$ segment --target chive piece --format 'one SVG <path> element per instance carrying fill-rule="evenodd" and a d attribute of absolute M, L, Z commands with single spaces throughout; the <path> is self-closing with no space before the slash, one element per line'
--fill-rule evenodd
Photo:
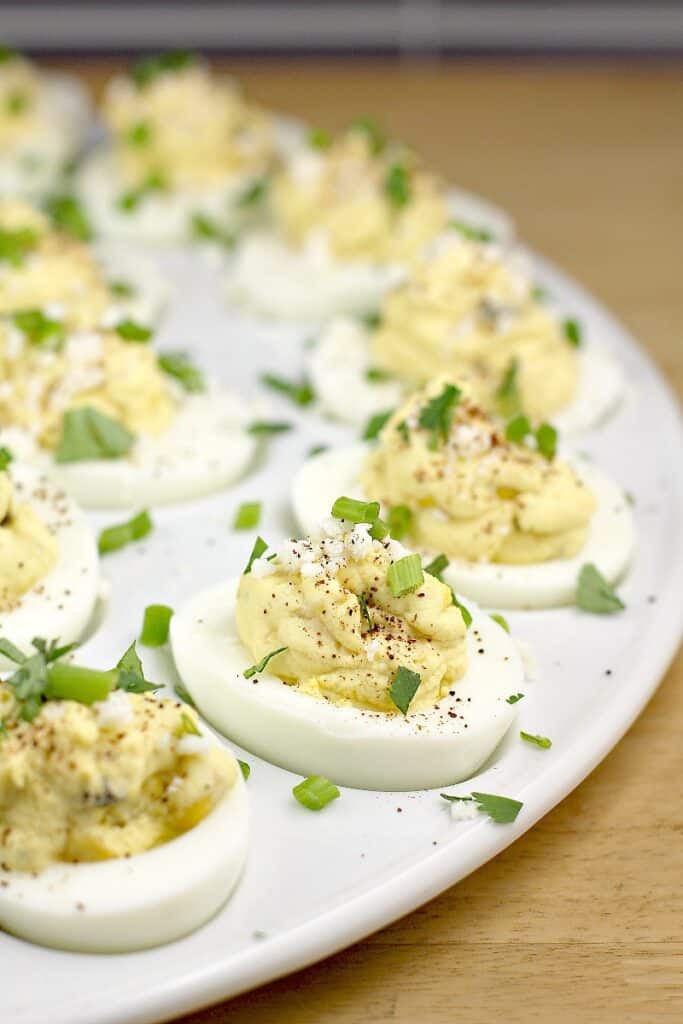
<path fill-rule="evenodd" d="M 532 734 L 522 731 L 520 731 L 520 737 L 527 742 L 537 746 L 542 749 L 550 749 L 552 746 L 552 741 L 548 737 Z"/>
<path fill-rule="evenodd" d="M 63 343 L 66 331 L 62 321 L 48 317 L 39 308 L 15 312 L 12 316 L 12 322 L 21 331 L 28 342 L 34 346 L 51 350 L 59 349 Z"/>
<path fill-rule="evenodd" d="M 117 674 L 114 670 L 106 671 L 99 671 L 73 665 L 61 663 L 56 663 L 49 666 L 47 673 L 47 684 L 44 695 L 49 699 L 74 701 L 85 704 L 92 704 L 96 702 L 105 700 L 115 687 L 117 680 Z"/>
<path fill-rule="evenodd" d="M 425 572 L 441 581 L 442 581 L 442 574 L 449 564 L 450 564 L 448 558 L 442 553 L 438 555 L 423 568 Z"/>
<path fill-rule="evenodd" d="M 412 526 L 413 522 L 413 512 L 407 505 L 396 505 L 389 510 L 388 517 L 388 525 L 391 536 L 396 540 L 400 540 L 408 533 Z"/>
<path fill-rule="evenodd" d="M 190 222 L 190 231 L 193 237 L 198 239 L 217 242 L 227 248 L 232 248 L 235 244 L 235 237 L 217 222 L 201 212 L 197 212 L 192 215 Z"/>
<path fill-rule="evenodd" d="M 186 51 L 174 51 L 148 57 L 135 63 L 130 70 L 130 74 L 139 90 L 148 86 L 159 77 L 165 74 L 180 71 L 192 65 L 196 59 L 195 55 Z"/>
<path fill-rule="evenodd" d="M 270 660 L 288 649 L 287 646 L 283 646 L 272 651 L 263 657 L 260 661 L 246 669 L 243 673 L 244 678 L 248 679 L 257 674 L 264 672 Z"/>
<path fill-rule="evenodd" d="M 258 535 L 255 541 L 247 564 L 243 572 L 243 576 L 250 573 L 252 568 L 253 562 L 264 554 L 268 548 L 267 543 Z"/>
<path fill-rule="evenodd" d="M 378 383 L 393 379 L 394 375 L 388 371 L 375 367 L 370 367 L 365 372 L 365 379 L 371 383 Z"/>
<path fill-rule="evenodd" d="M 259 525 L 262 507 L 260 502 L 244 502 L 237 509 L 233 522 L 233 529 L 240 530 L 251 529 Z"/>
<path fill-rule="evenodd" d="M 237 200 L 236 204 L 238 208 L 242 209 L 256 206 L 264 200 L 267 192 L 269 183 L 267 178 L 260 178 L 247 186 Z"/>
<path fill-rule="evenodd" d="M 410 441 L 410 433 L 409 428 L 407 422 L 404 420 L 397 424 L 397 431 L 403 440 L 407 445 Z"/>
<path fill-rule="evenodd" d="M 518 379 L 519 363 L 517 359 L 513 357 L 510 362 L 503 376 L 500 384 L 495 394 L 495 397 L 500 411 L 503 416 L 512 417 L 518 415 L 520 404 L 520 397 L 518 387 Z"/>
<path fill-rule="evenodd" d="M 31 228 L 6 229 L 0 227 L 0 262 L 6 262 L 16 266 L 20 266 L 28 252 L 36 245 L 39 239 L 39 234 Z"/>
<path fill-rule="evenodd" d="M 185 712 L 181 712 L 181 735 L 186 735 L 203 736 L 194 718 Z"/>
<path fill-rule="evenodd" d="M 370 150 L 373 155 L 379 155 L 384 149 L 387 142 L 385 134 L 375 120 L 367 116 L 363 116 L 353 120 L 349 126 L 349 130 L 361 133 L 366 137 Z"/>
<path fill-rule="evenodd" d="M 305 377 L 298 383 L 289 381 L 286 379 L 275 374 L 267 373 L 261 375 L 260 381 L 266 386 L 284 395 L 297 405 L 304 407 L 310 405 L 315 399 L 315 394 L 313 389 L 309 380 Z"/>
<path fill-rule="evenodd" d="M 512 443 L 521 444 L 531 432 L 531 424 L 527 416 L 523 414 L 518 414 L 508 421 L 505 428 L 505 438 Z"/>
<path fill-rule="evenodd" d="M 327 130 L 320 128 L 310 128 L 308 135 L 308 142 L 310 147 L 319 150 L 325 150 L 329 148 L 332 142 L 332 136 Z"/>
<path fill-rule="evenodd" d="M 361 616 L 365 619 L 369 630 L 373 630 L 373 623 L 367 601 L 367 596 L 363 593 L 357 596 L 361 612 Z"/>
<path fill-rule="evenodd" d="M 458 387 L 448 384 L 439 395 L 429 400 L 425 406 L 420 411 L 418 419 L 419 426 L 432 432 L 428 446 L 432 450 L 436 450 L 440 441 L 445 443 L 448 439 L 454 412 L 460 400 L 462 393 Z"/>
<path fill-rule="evenodd" d="M 141 185 L 120 195 L 116 204 L 119 210 L 124 213 L 131 213 L 137 209 L 141 202 L 151 194 L 155 192 L 164 191 L 167 187 L 167 183 L 163 175 L 158 172 L 155 172 L 148 175 Z"/>
<path fill-rule="evenodd" d="M 506 702 L 511 705 L 513 705 L 520 701 L 524 697 L 524 693 L 519 692 L 511 695 L 506 698 Z"/>
<path fill-rule="evenodd" d="M 185 352 L 172 352 L 160 353 L 157 358 L 158 366 L 163 372 L 177 380 L 187 393 L 200 393 L 205 391 L 205 383 L 203 375 L 192 363 L 189 357 Z"/>
<path fill-rule="evenodd" d="M 251 773 L 251 768 L 249 764 L 243 760 L 237 759 L 237 762 L 240 768 L 241 773 L 244 780 L 247 781 Z"/>
<path fill-rule="evenodd" d="M 401 712 L 405 716 L 412 701 L 421 683 L 421 675 L 403 666 L 400 666 L 394 676 L 390 688 L 389 695 L 392 701 Z"/>
<path fill-rule="evenodd" d="M 114 280 L 108 282 L 108 290 L 115 296 L 121 298 L 133 298 L 136 294 L 136 288 L 129 282 L 122 280 Z"/>
<path fill-rule="evenodd" d="M 624 609 L 625 605 L 592 562 L 583 565 L 579 573 L 576 604 L 578 608 L 586 612 L 597 614 L 611 614 Z"/>
<path fill-rule="evenodd" d="M 374 311 L 360 315 L 360 320 L 368 329 L 373 330 L 377 329 L 382 324 L 382 314 L 378 311 Z"/>
<path fill-rule="evenodd" d="M 173 609 L 166 605 L 153 604 L 145 608 L 140 641 L 144 646 L 162 646 L 168 641 L 170 621 L 173 615 Z"/>
<path fill-rule="evenodd" d="M 13 460 L 13 456 L 11 452 L 8 448 L 4 446 L 0 446 L 0 472 L 5 471 Z"/>
<path fill-rule="evenodd" d="M 132 125 L 127 130 L 124 137 L 126 142 L 130 145 L 136 147 L 142 147 L 148 145 L 152 136 L 152 128 L 149 122 L 144 120 L 139 120 Z"/>
<path fill-rule="evenodd" d="M 458 232 L 465 238 L 472 241 L 483 242 L 493 242 L 495 237 L 491 231 L 485 228 L 476 227 L 458 219 L 451 219 L 448 224 L 448 227 Z"/>
<path fill-rule="evenodd" d="M 387 523 L 382 519 L 379 516 L 372 525 L 368 532 L 371 538 L 375 540 L 383 540 L 389 533 L 389 528 Z"/>
<path fill-rule="evenodd" d="M 550 462 L 555 458 L 557 443 L 557 430 L 550 424 L 545 422 L 540 424 L 535 432 L 535 436 L 539 453 Z"/>
<path fill-rule="evenodd" d="M 293 424 L 285 421 L 271 421 L 257 420 L 251 422 L 247 428 L 247 432 L 253 436 L 265 437 L 287 432 L 293 429 Z"/>
<path fill-rule="evenodd" d="M 144 538 L 153 530 L 153 523 L 148 512 L 144 510 L 126 522 L 104 529 L 100 534 L 98 540 L 98 549 L 100 554 L 106 554 L 120 549 L 128 544 Z"/>
<path fill-rule="evenodd" d="M 365 523 L 372 524 L 378 519 L 380 510 L 380 502 L 365 502 L 343 496 L 336 499 L 331 510 L 331 514 L 334 518 L 341 519 L 357 524 Z"/>
<path fill-rule="evenodd" d="M 310 459 L 329 450 L 329 445 L 323 444 L 312 445 L 308 450 L 307 455 Z"/>
<path fill-rule="evenodd" d="M 292 792 L 297 801 L 303 806 L 312 811 L 320 811 L 331 802 L 340 796 L 340 791 L 333 783 L 321 776 L 310 776 L 292 788 Z"/>
<path fill-rule="evenodd" d="M 510 629 L 509 624 L 505 618 L 505 617 L 500 614 L 496 613 L 491 613 L 490 618 L 505 630 L 508 634 L 511 632 Z"/>
<path fill-rule="evenodd" d="M 379 435 L 382 429 L 394 413 L 395 409 L 390 409 L 375 414 L 370 417 L 366 424 L 362 434 L 362 440 L 375 440 Z"/>
<path fill-rule="evenodd" d="M 448 588 L 451 590 L 452 604 L 459 609 L 466 628 L 469 628 L 472 622 L 472 616 L 469 610 L 457 597 L 453 588 Z"/>
<path fill-rule="evenodd" d="M 386 175 L 384 183 L 384 191 L 389 201 L 395 208 L 400 209 L 407 205 L 410 201 L 412 197 L 412 191 L 407 170 L 404 164 L 400 163 L 394 163 L 389 168 Z"/>
<path fill-rule="evenodd" d="M 68 194 L 57 194 L 49 197 L 45 200 L 45 209 L 55 228 L 81 241 L 90 241 L 93 236 L 93 230 L 85 211 L 76 197 Z"/>
<path fill-rule="evenodd" d="M 84 406 L 67 411 L 63 416 L 61 436 L 54 454 L 57 463 L 66 463 L 94 459 L 112 459 L 121 457 L 129 451 L 135 438 L 122 424 L 112 419 L 90 406 Z"/>
<path fill-rule="evenodd" d="M 582 343 L 582 331 L 579 323 L 573 318 L 563 320 L 563 330 L 565 337 L 573 347 L 579 348 Z"/>
<path fill-rule="evenodd" d="M 398 598 L 414 591 L 421 585 L 424 579 L 420 556 L 416 554 L 409 554 L 392 563 L 388 568 L 387 578 L 393 597 Z"/>
<path fill-rule="evenodd" d="M 478 792 L 474 792 L 469 796 L 461 796 L 444 793 L 439 795 L 448 802 L 469 802 L 476 801 L 479 810 L 487 814 L 495 822 L 501 824 L 510 823 L 515 821 L 524 804 L 511 798 Z"/>
<path fill-rule="evenodd" d="M 117 663 L 118 678 L 117 687 L 125 692 L 141 694 L 159 689 L 159 685 L 152 683 L 145 679 L 143 667 L 136 648 L 135 640 L 124 653 Z"/>
<path fill-rule="evenodd" d="M 152 336 L 151 328 L 141 325 L 130 319 L 124 319 L 115 326 L 116 333 L 125 341 L 130 342 L 141 343 L 149 341 Z"/>
<path fill-rule="evenodd" d="M 178 682 L 174 688 L 174 692 L 179 699 L 193 708 L 197 707 L 191 695 L 182 682 Z"/>

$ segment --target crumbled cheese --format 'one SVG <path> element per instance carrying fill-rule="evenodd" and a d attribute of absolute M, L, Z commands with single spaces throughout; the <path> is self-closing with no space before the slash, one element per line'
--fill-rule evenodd
<path fill-rule="evenodd" d="M 451 817 L 454 821 L 465 821 L 475 819 L 480 813 L 477 803 L 473 801 L 458 801 L 450 803 Z"/>
<path fill-rule="evenodd" d="M 183 756 L 196 756 L 204 754 L 209 749 L 210 743 L 209 738 L 205 735 L 198 736 L 190 734 L 186 734 L 179 739 L 176 745 L 176 749 L 177 753 Z"/>
<path fill-rule="evenodd" d="M 372 662 L 381 650 L 381 641 L 377 638 L 373 638 L 365 645 L 365 649 L 368 661 Z"/>
<path fill-rule="evenodd" d="M 260 579 L 271 575 L 276 572 L 276 566 L 265 558 L 257 558 L 252 562 L 251 571 L 254 578 Z"/>
<path fill-rule="evenodd" d="M 105 728 L 112 727 L 116 728 L 127 725 L 133 718 L 133 711 L 129 695 L 125 691 L 117 689 L 112 691 L 106 699 L 93 705 L 94 710 L 100 727 Z"/>

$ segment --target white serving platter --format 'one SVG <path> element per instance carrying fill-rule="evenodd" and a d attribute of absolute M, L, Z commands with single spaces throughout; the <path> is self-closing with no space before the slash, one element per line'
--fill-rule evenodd
<path fill-rule="evenodd" d="M 0 933 L 2 1024 L 151 1024 L 237 993 L 322 958 L 408 912 L 470 873 L 520 836 L 580 782 L 615 745 L 652 695 L 680 639 L 683 588 L 683 433 L 678 410 L 661 376 L 626 331 L 586 292 L 540 258 L 534 257 L 539 280 L 568 314 L 580 320 L 591 343 L 604 346 L 622 359 L 632 390 L 613 419 L 576 443 L 634 496 L 639 543 L 633 570 L 621 589 L 627 610 L 617 616 L 589 616 L 572 609 L 508 614 L 514 635 L 533 644 L 539 671 L 519 706 L 519 728 L 552 737 L 553 748 L 546 752 L 518 741 L 516 728 L 474 782 L 456 787 L 510 795 L 525 802 L 516 823 L 502 827 L 485 819 L 456 823 L 436 791 L 400 795 L 349 790 L 319 815 L 303 809 L 290 795 L 297 778 L 240 750 L 237 754 L 251 764 L 252 840 L 247 869 L 234 898 L 214 920 L 192 936 L 162 948 L 128 955 L 89 956 L 45 950 Z M 112 590 L 100 629 L 83 647 L 84 662 L 109 667 L 138 633 L 145 605 L 160 601 L 177 607 L 192 592 L 241 571 L 254 535 L 231 531 L 233 511 L 242 500 L 262 499 L 266 513 L 258 532 L 273 542 L 294 530 L 288 503 L 288 481 L 311 445 L 353 440 L 352 431 L 323 421 L 314 410 L 299 410 L 269 395 L 269 415 L 294 421 L 297 429 L 272 441 L 250 477 L 233 490 L 198 502 L 155 512 L 156 531 L 144 542 L 107 557 L 103 567 Z M 219 270 L 196 250 L 156 254 L 171 279 L 172 307 L 158 337 L 159 347 L 187 348 L 203 366 L 242 393 L 264 401 L 257 374 L 266 370 L 294 376 L 302 369 L 304 333 L 296 327 L 257 323 L 224 308 Z M 167 653 L 141 649 L 148 676 L 173 684 L 174 675 Z M 124 518 L 117 512 L 91 516 L 96 527 Z"/>

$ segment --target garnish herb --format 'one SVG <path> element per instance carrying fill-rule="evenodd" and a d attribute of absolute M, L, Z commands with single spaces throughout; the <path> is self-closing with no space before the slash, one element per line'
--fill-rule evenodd
<path fill-rule="evenodd" d="M 5 471 L 13 460 L 13 456 L 11 452 L 8 448 L 4 446 L 0 446 L 0 472 Z"/>
<path fill-rule="evenodd" d="M 494 613 L 490 615 L 490 618 L 504 629 L 508 633 L 512 632 L 510 630 L 509 624 L 505 618 L 505 617 L 498 613 Z"/>
<path fill-rule="evenodd" d="M 237 530 L 242 530 L 251 529 L 257 526 L 260 522 L 262 506 L 260 502 L 244 502 L 237 509 L 233 522 L 233 528 Z"/>
<path fill-rule="evenodd" d="M 268 547 L 267 543 L 258 535 L 255 541 L 246 566 L 243 572 L 243 575 L 247 575 L 251 572 L 252 566 L 254 561 L 259 558 L 267 551 Z"/>
<path fill-rule="evenodd" d="M 418 419 L 419 426 L 431 432 L 431 436 L 427 446 L 432 450 L 437 450 L 440 441 L 445 443 L 448 438 L 455 409 L 461 397 L 461 390 L 454 385 L 448 384 L 439 395 L 431 399 L 420 411 Z"/>
<path fill-rule="evenodd" d="M 457 597 L 453 588 L 450 588 L 451 591 L 452 603 L 459 609 L 466 628 L 469 628 L 472 622 L 472 616 L 469 610 Z"/>
<path fill-rule="evenodd" d="M 137 209 L 141 202 L 150 195 L 156 192 L 163 192 L 167 187 L 167 181 L 159 171 L 148 175 L 141 185 L 120 195 L 116 205 L 121 212 L 130 213 Z"/>
<path fill-rule="evenodd" d="M 393 597 L 398 598 L 414 591 L 423 583 L 424 577 L 419 554 L 409 554 L 392 563 L 389 567 L 387 575 L 387 581 L 390 587 Z"/>
<path fill-rule="evenodd" d="M 373 155 L 377 155 L 383 151 L 386 145 L 386 137 L 376 121 L 369 117 L 363 116 L 352 121 L 349 127 L 352 130 L 364 134 L 368 142 L 369 147 Z"/>
<path fill-rule="evenodd" d="M 450 564 L 448 558 L 442 553 L 438 555 L 423 568 L 425 572 L 441 581 L 442 581 L 442 573 L 448 566 Z"/>
<path fill-rule="evenodd" d="M 7 262 L 15 266 L 20 266 L 26 255 L 36 244 L 39 237 L 37 232 L 30 228 L 6 229 L 0 227 L 0 262 Z"/>
<path fill-rule="evenodd" d="M 365 620 L 369 630 L 373 630 L 373 624 L 368 605 L 366 595 L 362 593 L 357 596 L 360 608 L 361 615 Z"/>
<path fill-rule="evenodd" d="M 379 327 L 382 321 L 382 314 L 378 311 L 373 311 L 362 315 L 360 317 L 361 322 L 369 329 L 373 330 Z"/>
<path fill-rule="evenodd" d="M 126 455 L 134 441 L 134 435 L 118 422 L 108 417 L 90 405 L 66 411 L 63 417 L 61 436 L 55 451 L 55 460 L 60 464 L 92 459 L 113 459 Z"/>
<path fill-rule="evenodd" d="M 183 702 L 196 709 L 196 705 L 191 695 L 184 685 L 180 681 L 174 686 L 174 691 L 177 697 Z"/>
<path fill-rule="evenodd" d="M 388 371 L 374 367 L 369 367 L 365 373 L 365 379 L 371 383 L 378 383 L 393 379 L 393 375 Z"/>
<path fill-rule="evenodd" d="M 125 133 L 125 141 L 130 145 L 136 147 L 146 146 L 150 141 L 152 134 L 151 126 L 148 121 L 141 120 L 134 123 Z"/>
<path fill-rule="evenodd" d="M 380 506 L 379 502 L 365 502 L 343 496 L 336 499 L 331 510 L 331 514 L 334 518 L 347 520 L 356 524 L 366 523 L 371 525 L 379 518 Z"/>
<path fill-rule="evenodd" d="M 292 788 L 292 792 L 296 800 L 303 806 L 312 811 L 320 811 L 331 802 L 340 796 L 340 791 L 333 783 L 321 776 L 310 776 Z"/>
<path fill-rule="evenodd" d="M 190 223 L 191 234 L 198 239 L 216 242 L 227 248 L 232 248 L 235 244 L 235 237 L 215 221 L 203 213 L 198 212 L 193 214 Z"/>
<path fill-rule="evenodd" d="M 392 409 L 377 413 L 371 416 L 367 422 L 363 431 L 362 436 L 362 440 L 375 440 L 379 435 L 381 431 L 393 414 L 395 410 Z"/>
<path fill-rule="evenodd" d="M 579 348 L 582 343 L 582 331 L 579 323 L 574 319 L 565 319 L 563 322 L 563 331 L 566 338 L 572 346 Z"/>
<path fill-rule="evenodd" d="M 522 731 L 520 731 L 520 737 L 525 741 L 544 749 L 550 749 L 552 746 L 552 740 L 543 736 L 532 734 Z"/>
<path fill-rule="evenodd" d="M 506 698 L 506 702 L 511 705 L 515 704 L 525 697 L 523 693 L 517 693 L 511 695 Z"/>
<path fill-rule="evenodd" d="M 128 544 L 143 539 L 153 530 L 153 523 L 148 511 L 144 510 L 125 522 L 105 529 L 100 533 L 98 540 L 98 549 L 100 554 L 107 554 L 120 549 Z"/>
<path fill-rule="evenodd" d="M 397 540 L 401 540 L 412 527 L 413 519 L 413 512 L 407 505 L 396 505 L 389 510 L 388 517 L 388 523 L 389 531 L 392 537 Z"/>
<path fill-rule="evenodd" d="M 257 663 L 244 670 L 243 674 L 244 678 L 248 679 L 259 673 L 264 672 L 270 660 L 288 649 L 286 646 L 284 646 L 274 650 L 266 655 Z"/>
<path fill-rule="evenodd" d="M 173 609 L 164 605 L 154 604 L 145 608 L 140 641 L 144 646 L 162 646 L 168 641 L 170 621 L 173 615 Z"/>
<path fill-rule="evenodd" d="M 543 302 L 547 299 L 548 295 L 548 290 L 542 285 L 537 283 L 532 286 L 531 291 L 531 296 L 535 301 L 539 302 Z"/>
<path fill-rule="evenodd" d="M 308 457 L 313 457 L 329 450 L 329 445 L 323 444 L 318 444 L 310 447 L 307 453 Z"/>
<path fill-rule="evenodd" d="M 492 242 L 495 237 L 492 232 L 485 228 L 478 228 L 463 221 L 458 219 L 451 219 L 448 224 L 448 227 L 458 232 L 465 238 L 472 241 L 485 242 Z"/>
<path fill-rule="evenodd" d="M 143 693 L 156 690 L 161 687 L 149 681 L 145 678 L 141 661 L 137 653 L 135 641 L 133 642 L 123 655 L 117 664 L 118 678 L 117 687 L 130 693 Z"/>
<path fill-rule="evenodd" d="M 407 422 L 404 420 L 398 423 L 396 428 L 404 443 L 408 444 L 410 441 L 410 433 L 409 428 Z"/>
<path fill-rule="evenodd" d="M 519 364 L 517 358 L 512 358 L 497 390 L 495 395 L 501 414 L 507 417 L 515 416 L 519 410 L 520 400 L 517 377 L 518 377 Z"/>
<path fill-rule="evenodd" d="M 131 283 L 124 280 L 115 280 L 113 281 L 109 281 L 107 285 L 111 294 L 119 298 L 130 298 L 134 297 L 136 293 L 136 289 Z"/>
<path fill-rule="evenodd" d="M 287 432 L 293 429 L 293 424 L 285 421 L 271 421 L 257 420 L 251 422 L 247 428 L 247 432 L 252 435 L 265 437 L 282 433 Z"/>
<path fill-rule="evenodd" d="M 576 604 L 579 609 L 594 614 L 610 614 L 624 609 L 625 606 L 614 590 L 591 562 L 583 565 L 579 573 Z"/>
<path fill-rule="evenodd" d="M 65 328 L 62 321 L 48 317 L 39 309 L 17 311 L 12 316 L 12 322 L 24 335 L 29 344 L 42 348 L 53 350 L 60 349 L 65 336 Z"/>
<path fill-rule="evenodd" d="M 368 532 L 372 539 L 377 540 L 383 540 L 389 533 L 389 527 L 387 523 L 379 517 L 378 517 L 372 525 Z"/>
<path fill-rule="evenodd" d="M 494 822 L 502 824 L 514 822 L 523 806 L 521 802 L 502 796 L 477 792 L 472 792 L 470 796 L 458 796 L 444 793 L 440 794 L 442 798 L 450 802 L 476 802 L 480 811 L 488 815 Z"/>
<path fill-rule="evenodd" d="M 264 200 L 267 192 L 269 183 L 267 178 L 262 178 L 255 181 L 248 186 L 237 200 L 237 206 L 240 208 L 247 208 L 255 206 Z"/>
<path fill-rule="evenodd" d="M 200 370 L 195 367 L 185 352 L 172 352 L 160 353 L 157 358 L 158 365 L 161 370 L 178 381 L 185 391 L 189 393 L 202 393 L 205 389 L 205 383 L 203 375 Z"/>
<path fill-rule="evenodd" d="M 45 202 L 45 209 L 57 229 L 81 241 L 90 241 L 93 236 L 93 231 L 85 211 L 76 197 L 68 194 L 57 194 L 47 198 Z"/>
<path fill-rule="evenodd" d="M 157 78 L 164 74 L 185 69 L 194 63 L 196 59 L 194 55 L 185 51 L 168 52 L 148 57 L 134 64 L 130 70 L 130 74 L 139 89 L 145 88 Z"/>
<path fill-rule="evenodd" d="M 308 141 L 311 148 L 322 150 L 328 149 L 332 142 L 332 136 L 327 130 L 320 128 L 311 128 L 308 135 Z"/>
<path fill-rule="evenodd" d="M 394 676 L 392 682 L 389 693 L 390 698 L 395 705 L 402 713 L 405 716 L 412 701 L 420 685 L 421 679 L 419 674 L 403 666 L 400 666 Z"/>
<path fill-rule="evenodd" d="M 25 112 L 29 106 L 29 97 L 26 93 L 19 90 L 15 90 L 8 95 L 6 99 L 5 108 L 8 113 L 13 116 L 17 116 Z"/>
<path fill-rule="evenodd" d="M 386 175 L 384 183 L 384 190 L 387 197 L 391 204 L 399 210 L 409 203 L 412 197 L 412 193 L 407 170 L 404 164 L 400 163 L 394 163 L 389 168 Z"/>
<path fill-rule="evenodd" d="M 124 341 L 138 343 L 143 343 L 149 341 L 152 336 L 152 330 L 144 325 L 141 325 L 130 319 L 126 319 L 119 322 L 115 327 L 115 331 Z"/>
<path fill-rule="evenodd" d="M 315 399 L 315 394 L 313 389 L 309 380 L 304 377 L 299 383 L 290 381 L 275 374 L 267 373 L 261 375 L 261 382 L 266 386 L 284 395 L 292 401 L 300 406 L 305 407 L 312 403 Z"/>
<path fill-rule="evenodd" d="M 523 414 L 518 414 L 508 421 L 505 428 L 505 436 L 508 441 L 518 444 L 522 444 L 527 436 L 531 433 L 532 429 L 531 424 L 527 416 Z"/>
<path fill-rule="evenodd" d="M 242 776 L 245 781 L 249 778 L 251 772 L 251 768 L 249 764 L 243 760 L 237 759 L 238 765 L 239 765 Z"/>
<path fill-rule="evenodd" d="M 550 424 L 545 422 L 540 424 L 535 432 L 535 436 L 539 453 L 550 462 L 555 457 L 557 444 L 557 430 Z"/>
<path fill-rule="evenodd" d="M 192 735 L 200 737 L 203 736 L 201 732 L 192 716 L 184 712 L 181 715 L 181 735 Z"/>

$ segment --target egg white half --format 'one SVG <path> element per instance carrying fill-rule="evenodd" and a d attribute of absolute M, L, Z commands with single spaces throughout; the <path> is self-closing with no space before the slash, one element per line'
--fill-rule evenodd
<path fill-rule="evenodd" d="M 235 784 L 213 811 L 193 829 L 166 843 L 132 857 L 89 863 L 55 865 L 36 875 L 0 871 L 0 926 L 17 936 L 40 945 L 87 953 L 122 953 L 160 945 L 182 938 L 205 923 L 224 905 L 238 881 L 246 858 L 248 842 L 248 804 L 245 784 L 238 769 Z"/>
<path fill-rule="evenodd" d="M 573 558 L 552 560 L 530 565 L 510 565 L 453 560 L 442 577 L 457 592 L 486 607 L 501 609 L 534 609 L 564 606 L 575 603 L 578 574 L 585 563 L 593 563 L 610 584 L 618 581 L 627 569 L 635 548 L 635 534 L 632 512 L 621 488 L 588 462 L 572 455 L 568 461 L 595 496 L 597 505 L 583 549 Z M 295 516 L 304 533 L 309 533 L 316 524 L 329 515 L 333 502 L 341 494 L 360 499 L 366 499 L 360 480 L 362 465 L 369 448 L 366 443 L 323 452 L 305 462 L 294 477 L 292 487 L 292 503 Z"/>
<path fill-rule="evenodd" d="M 32 653 L 31 641 L 36 635 L 49 640 L 57 639 L 62 643 L 71 643 L 81 639 L 93 615 L 100 591 L 99 561 L 94 534 L 74 501 L 56 484 L 34 467 L 14 462 L 10 467 L 16 504 L 29 503 L 53 535 L 58 545 L 58 560 L 52 570 L 21 598 L 20 602 L 12 611 L 0 612 L 0 634 L 26 653 Z M 0 671 L 12 669 L 12 664 L 0 656 Z"/>
<path fill-rule="evenodd" d="M 364 424 L 370 416 L 396 405 L 405 389 L 397 379 L 369 383 L 366 372 L 372 367 L 369 341 L 370 331 L 361 321 L 339 317 L 325 327 L 309 357 L 309 373 L 323 412 L 333 418 L 358 426 Z M 569 404 L 551 419 L 563 436 L 567 436 L 591 429 L 608 419 L 623 398 L 625 387 L 623 367 L 609 352 L 591 345 L 579 349 L 579 381 L 577 393 Z"/>
<path fill-rule="evenodd" d="M 242 673 L 254 661 L 239 640 L 234 618 L 238 578 L 196 594 L 171 620 L 171 644 L 178 672 L 203 715 L 220 731 L 253 754 L 303 776 L 321 774 L 339 785 L 372 790 L 403 791 L 441 787 L 471 776 L 490 756 L 515 718 L 515 709 L 505 699 L 519 690 L 525 676 L 518 651 L 507 633 L 487 616 L 473 610 L 473 621 L 468 633 L 468 670 L 453 686 L 452 692 L 427 711 L 395 715 L 343 706 L 305 694 L 266 672 L 247 680 Z"/>
<path fill-rule="evenodd" d="M 170 291 L 167 281 L 152 260 L 139 252 L 131 251 L 131 246 L 111 240 L 103 240 L 95 243 L 95 255 L 108 282 L 120 282 L 131 286 L 134 292 L 131 296 L 116 297 L 106 313 L 104 326 L 114 325 L 125 319 L 130 319 L 137 323 L 154 326 L 158 323 L 169 299 Z"/>

